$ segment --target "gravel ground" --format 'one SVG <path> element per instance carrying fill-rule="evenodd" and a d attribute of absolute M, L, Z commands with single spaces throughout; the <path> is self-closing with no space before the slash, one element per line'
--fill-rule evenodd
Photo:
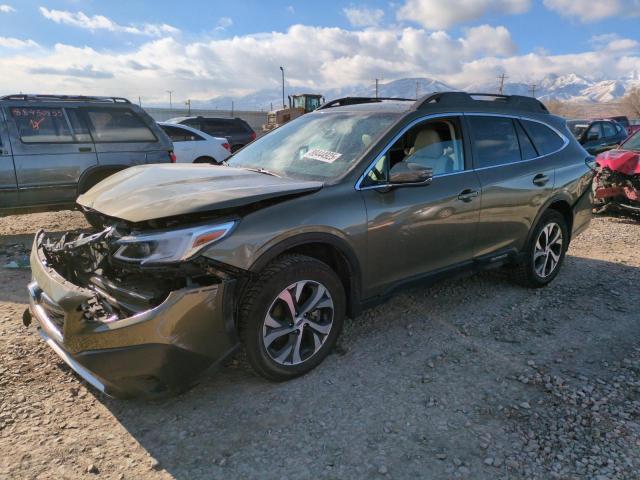
<path fill-rule="evenodd" d="M 549 288 L 533 291 L 514 286 L 499 272 L 449 280 L 429 288 L 412 288 L 347 323 L 338 350 L 310 375 L 284 384 L 269 383 L 254 375 L 242 359 L 204 376 L 198 386 L 176 398 L 153 402 L 112 400 L 86 387 L 39 339 L 33 327 L 26 329 L 20 323 L 26 300 L 24 288 L 29 279 L 29 269 L 0 269 L 0 478 L 129 478 L 136 479 L 291 478 L 372 478 L 567 479 L 576 478 L 613 479 L 640 478 L 640 235 L 640 223 L 624 218 L 600 217 L 572 244 L 561 274 Z M 32 233 L 38 228 L 61 230 L 84 224 L 77 211 L 0 218 L 0 266 L 26 255 Z"/>

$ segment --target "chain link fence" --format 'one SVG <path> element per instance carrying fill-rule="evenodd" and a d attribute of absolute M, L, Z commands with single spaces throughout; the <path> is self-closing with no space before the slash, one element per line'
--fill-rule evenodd
<path fill-rule="evenodd" d="M 160 108 L 148 107 L 144 109 L 155 121 L 165 121 L 173 117 L 188 116 L 220 117 L 233 118 L 238 117 L 247 122 L 256 133 L 260 135 L 262 131 L 262 125 L 266 123 L 267 117 L 267 112 L 258 111 L 226 110 L 200 109 L 191 109 L 190 114 L 187 109 L 167 108 Z"/>

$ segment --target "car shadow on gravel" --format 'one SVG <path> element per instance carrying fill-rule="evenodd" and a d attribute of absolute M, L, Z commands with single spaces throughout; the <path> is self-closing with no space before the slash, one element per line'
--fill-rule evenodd
<path fill-rule="evenodd" d="M 156 401 L 99 399 L 131 435 L 156 461 L 148 468 L 165 471 L 177 479 L 208 478 L 363 478 L 390 473 L 399 478 L 413 476 L 436 478 L 530 478 L 534 470 L 540 479 L 550 472 L 544 462 L 525 471 L 526 460 L 490 463 L 486 453 L 506 459 L 516 443 L 512 418 L 500 414 L 509 403 L 526 406 L 545 399 L 545 395 L 514 379 L 522 369 L 548 364 L 579 369 L 583 362 L 579 352 L 590 352 L 591 367 L 623 353 L 640 335 L 636 313 L 640 295 L 632 286 L 640 284 L 640 267 L 568 255 L 562 272 L 549 288 L 529 290 L 512 285 L 501 272 L 485 273 L 425 287 L 413 287 L 392 297 L 387 303 L 367 311 L 346 325 L 338 353 L 331 356 L 318 368 L 304 377 L 285 383 L 271 383 L 254 375 L 240 356 L 218 372 L 205 374 L 196 387 L 178 397 Z M 625 296 L 615 292 L 629 284 Z"/>

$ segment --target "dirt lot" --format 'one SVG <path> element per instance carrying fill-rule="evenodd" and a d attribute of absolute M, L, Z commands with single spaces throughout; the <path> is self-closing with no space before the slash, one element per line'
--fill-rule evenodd
<path fill-rule="evenodd" d="M 285 384 L 273 384 L 256 377 L 240 358 L 216 373 L 207 374 L 198 386 L 178 398 L 152 402 L 111 400 L 86 387 L 40 340 L 34 329 L 21 326 L 29 270 L 0 268 L 0 478 L 130 478 L 134 479 L 291 478 L 468 478 L 472 479 L 517 478 L 584 478 L 605 479 L 640 478 L 640 223 L 620 218 L 596 218 L 588 231 L 574 241 L 561 274 L 549 288 L 533 291 L 514 286 L 501 273 L 489 273 L 409 290 L 347 324 L 338 351 L 308 376 Z M 33 232 L 40 227 L 58 231 L 83 224 L 78 212 L 57 213 L 0 218 L 0 267 L 13 260 L 19 265 Z"/>

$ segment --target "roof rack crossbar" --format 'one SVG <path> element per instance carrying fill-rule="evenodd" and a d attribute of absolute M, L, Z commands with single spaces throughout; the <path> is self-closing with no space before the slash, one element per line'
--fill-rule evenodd
<path fill-rule="evenodd" d="M 535 112 L 550 113 L 545 105 L 535 98 L 517 95 L 508 95 L 488 93 L 470 93 L 458 91 L 460 92 L 441 92 L 428 95 L 415 102 L 414 109 L 420 109 L 425 108 L 431 105 L 436 104 L 450 106 L 463 106 L 477 105 L 481 102 L 495 102 L 499 103 L 503 106 L 507 106 L 516 109 Z"/>
<path fill-rule="evenodd" d="M 320 106 L 317 110 L 327 109 L 330 108 L 340 106 L 352 105 L 370 103 L 378 103 L 385 100 L 390 101 L 408 101 L 415 102 L 415 99 L 402 98 L 398 97 L 366 97 L 344 97 L 332 100 Z"/>
<path fill-rule="evenodd" d="M 72 102 L 76 101 L 97 102 L 124 103 L 130 104 L 131 102 L 127 99 L 123 97 L 92 96 L 72 95 L 33 94 L 11 94 L 0 97 L 0 100 L 11 100 L 34 101 L 65 101 Z"/>

